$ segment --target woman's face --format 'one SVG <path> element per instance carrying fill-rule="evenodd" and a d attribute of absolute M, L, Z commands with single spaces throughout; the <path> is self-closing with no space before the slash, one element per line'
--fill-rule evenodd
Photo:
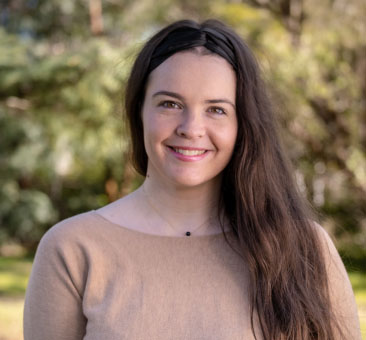
<path fill-rule="evenodd" d="M 148 157 L 148 176 L 165 184 L 171 183 L 177 186 L 190 187 L 216 183 L 231 157 L 237 136 L 237 121 L 235 105 L 236 83 L 236 77 L 234 71 L 226 60 L 216 55 L 199 55 L 190 51 L 175 53 L 155 69 L 149 76 L 142 114 L 145 147 Z"/>

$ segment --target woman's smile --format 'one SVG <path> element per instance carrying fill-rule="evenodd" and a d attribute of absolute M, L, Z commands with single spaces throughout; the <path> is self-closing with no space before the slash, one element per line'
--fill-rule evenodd
<path fill-rule="evenodd" d="M 190 147 L 168 146 L 169 151 L 178 159 L 182 161 L 185 161 L 192 162 L 201 160 L 207 156 L 210 150 L 199 148 Z"/>

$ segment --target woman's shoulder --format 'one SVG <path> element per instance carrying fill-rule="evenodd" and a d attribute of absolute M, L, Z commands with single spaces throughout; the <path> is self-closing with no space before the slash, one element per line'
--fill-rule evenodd
<path fill-rule="evenodd" d="M 313 222 L 312 225 L 320 245 L 322 253 L 328 273 L 331 277 L 337 276 L 343 280 L 348 277 L 342 260 L 333 241 L 331 236 L 323 226 L 316 222 Z"/>
<path fill-rule="evenodd" d="M 96 264 L 100 265 L 116 254 L 122 257 L 127 256 L 135 244 L 132 235 L 118 226 L 106 220 L 95 211 L 91 210 L 71 217 L 63 220 L 51 227 L 42 237 L 36 251 L 36 262 L 47 264 L 52 263 L 56 266 L 64 266 L 78 268 L 82 271 Z"/>
<path fill-rule="evenodd" d="M 71 249 L 90 247 L 100 248 L 106 243 L 111 244 L 116 238 L 120 242 L 128 241 L 129 236 L 128 229 L 131 225 L 137 224 L 134 217 L 139 215 L 136 211 L 136 207 L 130 203 L 130 194 L 101 208 L 84 212 L 62 220 L 48 229 L 41 239 L 39 247 L 66 248 L 73 248 Z"/>
<path fill-rule="evenodd" d="M 131 203 L 131 198 L 134 194 L 130 194 L 104 206 L 96 210 L 92 210 L 69 217 L 57 223 L 48 230 L 43 237 L 43 239 L 56 239 L 62 241 L 78 239 L 78 237 L 89 238 L 101 232 L 107 232 L 113 230 L 117 225 L 122 226 L 132 218 L 131 216 L 136 216 L 135 205 Z"/>
<path fill-rule="evenodd" d="M 343 263 L 340 257 L 332 238 L 328 232 L 323 226 L 318 223 L 314 221 L 313 221 L 312 225 L 315 233 L 320 243 L 324 258 L 327 265 L 329 265 L 332 263 L 343 268 L 344 268 Z"/>
<path fill-rule="evenodd" d="M 54 237 L 58 238 L 59 237 L 73 237 L 80 233 L 86 232 L 89 229 L 96 225 L 97 221 L 94 215 L 96 211 L 92 210 L 90 211 L 84 212 L 64 219 L 60 221 L 47 230 L 43 237 L 53 238 Z"/>
<path fill-rule="evenodd" d="M 39 247 L 43 246 L 47 246 L 62 247 L 68 244 L 72 243 L 79 242 L 84 239 L 92 237 L 101 227 L 99 222 L 95 215 L 95 211 L 94 210 L 81 213 L 73 216 L 60 221 L 47 230 L 41 239 Z"/>
<path fill-rule="evenodd" d="M 352 289 L 351 283 L 348 277 L 347 271 L 332 239 L 328 232 L 319 224 L 314 222 L 313 225 L 319 240 L 326 268 L 328 279 L 328 284 L 330 300 L 336 317 L 340 322 L 340 324 L 345 334 L 352 334 L 352 339 L 360 339 L 360 331 L 357 313 L 357 308 Z"/>

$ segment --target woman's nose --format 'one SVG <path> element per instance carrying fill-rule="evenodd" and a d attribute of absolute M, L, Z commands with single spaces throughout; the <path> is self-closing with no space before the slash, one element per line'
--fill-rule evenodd
<path fill-rule="evenodd" d="M 177 127 L 176 132 L 178 136 L 190 139 L 200 138 L 204 136 L 205 132 L 205 128 L 202 113 L 190 111 L 185 111 L 182 116 L 182 119 Z"/>

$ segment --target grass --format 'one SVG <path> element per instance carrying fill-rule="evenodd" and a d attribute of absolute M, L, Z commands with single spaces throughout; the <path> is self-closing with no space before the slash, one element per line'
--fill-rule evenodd
<path fill-rule="evenodd" d="M 24 295 L 28 279 L 32 264 L 32 259 L 22 258 L 8 258 L 0 257 L 0 340 L 19 340 L 23 339 L 22 334 L 22 320 L 24 299 Z M 363 340 L 366 340 L 366 273 L 362 273 L 350 272 L 349 276 L 352 284 L 358 307 Z"/>
<path fill-rule="evenodd" d="M 22 320 L 24 299 L 24 295 L 28 279 L 32 264 L 32 259 L 22 258 L 8 258 L 0 257 L 0 340 L 19 340 L 23 339 L 22 332 Z"/>
<path fill-rule="evenodd" d="M 0 300 L 0 340 L 19 340 L 23 339 L 22 330 L 23 306 L 24 302 L 24 298 L 18 297 L 7 298 L 1 297 Z"/>
<path fill-rule="evenodd" d="M 366 273 L 360 273 L 350 272 L 349 275 L 352 285 L 358 307 L 359 315 L 361 326 L 361 332 L 363 336 L 363 340 L 366 340 Z"/>
<path fill-rule="evenodd" d="M 27 283 L 32 264 L 32 259 L 24 258 L 0 257 L 0 297 L 6 296 L 7 297 L 20 297 L 24 296 L 25 290 Z"/>

